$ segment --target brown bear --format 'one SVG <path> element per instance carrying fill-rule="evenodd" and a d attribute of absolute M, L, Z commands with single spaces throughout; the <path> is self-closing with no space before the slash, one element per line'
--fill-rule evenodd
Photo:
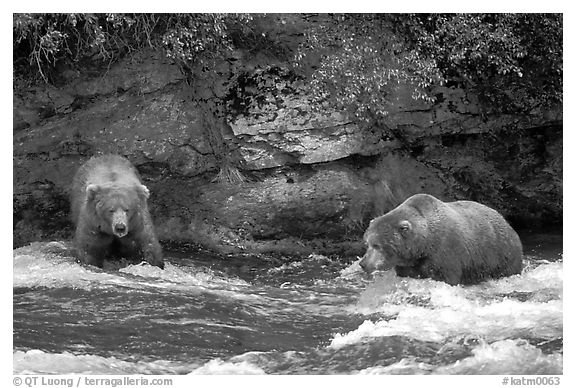
<path fill-rule="evenodd" d="M 164 264 L 161 247 L 156 237 L 147 202 L 149 191 L 141 182 L 135 168 L 126 158 L 116 155 L 105 155 L 97 157 L 93 157 L 80 167 L 74 177 L 71 192 L 72 219 L 75 226 L 75 246 L 78 252 L 79 260 L 84 263 L 102 267 L 104 259 L 112 256 L 123 257 L 129 259 L 143 259 L 152 265 L 164 268 Z"/>
<path fill-rule="evenodd" d="M 359 264 L 367 272 L 394 267 L 398 276 L 421 278 L 430 278 L 452 284 L 475 284 L 489 278 L 497 278 L 520 273 L 522 269 L 522 244 L 517 234 L 498 212 L 477 202 L 467 201 L 444 202 L 430 195 L 424 194 L 416 194 L 388 213 L 372 220 L 364 235 L 367 250 Z"/>

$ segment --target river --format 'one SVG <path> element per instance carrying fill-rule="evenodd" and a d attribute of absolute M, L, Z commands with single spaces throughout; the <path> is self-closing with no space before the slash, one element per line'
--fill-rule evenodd
<path fill-rule="evenodd" d="M 525 268 L 522 274 L 471 286 L 451 286 L 438 281 L 400 278 L 389 270 L 369 276 L 361 272 L 356 259 L 316 255 L 290 260 L 261 256 L 219 257 L 206 252 L 166 252 L 165 270 L 142 264 L 106 263 L 104 269 L 81 266 L 69 255 L 67 242 L 39 242 L 13 250 L 13 373 L 18 374 L 563 374 L 563 266 L 561 233 L 533 234 L 521 236 L 525 246 Z"/>

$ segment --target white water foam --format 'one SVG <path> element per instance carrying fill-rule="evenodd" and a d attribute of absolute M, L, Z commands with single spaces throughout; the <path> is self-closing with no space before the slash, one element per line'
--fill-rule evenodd
<path fill-rule="evenodd" d="M 116 286 L 122 283 L 122 279 L 97 269 L 88 269 L 76 263 L 73 258 L 60 255 L 56 250 L 61 249 L 65 251 L 66 247 L 61 243 L 33 243 L 28 246 L 16 249 L 13 253 L 13 287 L 41 287 L 54 288 L 67 287 L 91 290 L 95 287 Z"/>
<path fill-rule="evenodd" d="M 265 371 L 261 368 L 247 361 L 241 361 L 237 362 L 229 361 L 224 361 L 220 359 L 213 359 L 190 373 L 192 375 L 258 375 L 265 374 Z"/>
<path fill-rule="evenodd" d="M 145 361 L 127 361 L 112 357 L 104 357 L 90 354 L 76 355 L 70 352 L 52 353 L 34 349 L 26 351 L 14 351 L 13 356 L 13 374 L 90 374 L 94 375 L 121 374 L 182 374 L 205 375 L 223 375 L 232 374 L 236 375 L 265 374 L 263 369 L 245 360 L 225 361 L 218 358 L 209 361 L 203 364 L 178 362 L 165 360 Z"/>
<path fill-rule="evenodd" d="M 126 266 L 128 267 L 111 270 L 104 270 L 94 267 L 81 265 L 76 263 L 65 243 L 52 242 L 50 243 L 33 243 L 28 246 L 16 249 L 13 253 L 13 286 L 31 288 L 37 287 L 58 288 L 67 287 L 87 290 L 117 287 L 144 289 L 191 292 L 213 292 L 236 298 L 253 297 L 236 292 L 251 286 L 241 279 L 219 276 L 208 269 L 199 269 L 191 267 L 181 267 L 166 263 L 164 270 L 144 263 Z"/>
<path fill-rule="evenodd" d="M 538 375 L 554 375 L 563 373 L 562 368 L 563 358 L 562 354 L 545 354 L 538 348 L 521 339 L 507 339 L 488 344 L 483 341 L 472 350 L 472 356 L 459 360 L 452 364 L 439 366 L 435 366 L 427 363 L 418 361 L 415 357 L 404 358 L 399 362 L 386 366 L 380 366 L 367 368 L 358 372 L 360 374 L 408 374 L 412 375 L 421 374 L 485 374 L 516 375 L 520 374 L 527 375 L 531 374 Z"/>
<path fill-rule="evenodd" d="M 198 364 L 188 364 L 170 361 L 161 360 L 155 361 L 136 361 L 132 362 L 126 361 L 113 357 L 105 357 L 94 355 L 76 355 L 68 352 L 58 353 L 50 353 L 35 349 L 24 352 L 16 350 L 13 354 L 13 373 L 16 374 L 179 374 L 186 373 L 197 368 Z"/>
<path fill-rule="evenodd" d="M 134 265 L 130 265 L 119 270 L 119 272 L 133 275 L 141 277 L 150 277 L 156 279 L 156 281 L 167 281 L 167 284 L 177 284 L 189 286 L 196 286 L 208 288 L 215 288 L 224 287 L 230 290 L 240 290 L 250 285 L 241 279 L 228 277 L 225 278 L 218 276 L 210 270 L 206 269 L 200 270 L 194 269 L 190 267 L 181 267 L 175 266 L 166 262 L 164 270 L 157 267 L 144 264 Z"/>
<path fill-rule="evenodd" d="M 336 349 L 357 343 L 361 343 L 370 338 L 399 335 L 423 341 L 441 342 L 453 338 L 474 334 L 491 341 L 517 337 L 530 337 L 550 339 L 562 337 L 563 320 L 562 281 L 562 263 L 549 263 L 527 271 L 520 275 L 488 282 L 475 286 L 452 286 L 428 279 L 398 278 L 393 271 L 386 271 L 361 295 L 359 303 L 354 308 L 356 313 L 384 315 L 384 318 L 376 321 L 366 320 L 356 329 L 344 334 L 336 333 L 328 347 Z M 521 301 L 505 294 L 514 292 L 525 292 L 527 300 Z"/>

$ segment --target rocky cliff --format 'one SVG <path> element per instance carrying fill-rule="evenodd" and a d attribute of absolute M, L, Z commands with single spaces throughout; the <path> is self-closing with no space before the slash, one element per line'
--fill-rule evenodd
<path fill-rule="evenodd" d="M 413 101 L 407 89 L 397 87 L 393 106 L 382 128 L 363 128 L 327 107 L 320 112 L 312 108 L 301 79 L 281 64 L 254 66 L 224 92 L 208 93 L 204 101 L 225 108 L 223 120 L 215 118 L 198 99 L 199 85 L 189 85 L 179 69 L 159 52 L 146 52 L 127 58 L 104 71 L 66 74 L 67 82 L 60 86 L 14 87 L 13 179 L 14 247 L 38 240 L 71 238 L 73 230 L 69 219 L 68 191 L 74 171 L 92 154 L 119 153 L 129 158 L 137 167 L 151 192 L 151 209 L 160 239 L 165 243 L 196 243 L 223 252 L 341 253 L 360 254 L 360 238 L 369 220 L 397 205 L 411 194 L 424 191 L 444 199 L 474 199 L 495 207 L 517 226 L 562 222 L 562 111 L 536 111 L 526 117 L 493 115 L 484 111 L 474 95 L 456 88 L 438 88 L 434 105 Z M 236 180 L 217 179 L 225 166 L 222 153 L 233 153 L 240 164 Z M 220 83 L 232 82 L 224 70 Z"/>

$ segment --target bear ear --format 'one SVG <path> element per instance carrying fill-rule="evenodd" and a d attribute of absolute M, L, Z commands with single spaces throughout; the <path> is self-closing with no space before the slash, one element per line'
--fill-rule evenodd
<path fill-rule="evenodd" d="M 437 209 L 439 205 L 444 203 L 431 195 L 425 194 L 416 194 L 408 199 L 407 201 L 410 201 L 410 206 L 416 210 L 421 215 L 419 216 L 425 217 L 436 209 Z"/>
<path fill-rule="evenodd" d="M 86 192 L 87 200 L 89 201 L 93 200 L 95 196 L 99 190 L 99 186 L 95 184 L 91 184 L 86 187 Z"/>
<path fill-rule="evenodd" d="M 141 184 L 140 186 L 140 190 L 139 190 L 142 195 L 147 199 L 148 198 L 150 194 L 149 190 L 146 186 Z"/>

